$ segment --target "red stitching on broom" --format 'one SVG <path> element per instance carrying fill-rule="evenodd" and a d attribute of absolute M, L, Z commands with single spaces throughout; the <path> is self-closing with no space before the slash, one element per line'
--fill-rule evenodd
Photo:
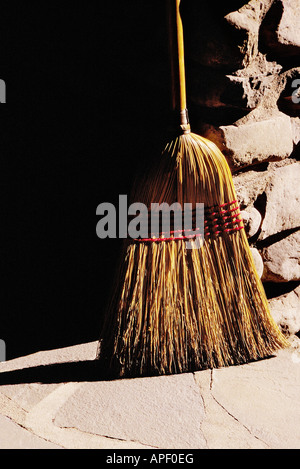
<path fill-rule="evenodd" d="M 237 199 L 233 201 L 221 204 L 222 205 L 215 205 L 205 210 L 208 214 L 208 219 L 204 220 L 204 236 L 205 238 L 219 235 L 223 233 L 231 233 L 239 231 L 244 228 L 243 223 L 240 227 L 242 220 L 240 217 L 239 206 L 233 207 L 226 210 L 221 210 L 223 207 L 232 205 L 237 203 Z M 196 230 L 188 229 L 190 230 L 176 230 L 168 232 L 171 234 L 193 231 L 194 234 L 188 235 L 165 237 L 161 236 L 159 237 L 135 239 L 139 242 L 159 242 L 192 239 L 198 237 L 203 237 L 202 233 L 194 233 L 200 228 L 196 228 Z M 233 214 L 233 212 L 237 211 L 239 212 L 237 214 Z M 227 229 L 226 227 L 230 225 L 233 225 Z M 161 235 L 166 234 L 163 231 Z M 209 213 L 212 209 L 213 213 Z M 224 221 L 230 219 L 230 221 Z M 225 214 L 229 215 L 224 216 Z M 212 217 L 216 218 L 211 219 Z"/>
<path fill-rule="evenodd" d="M 221 208 L 227 205 L 231 205 L 236 203 L 239 201 L 235 200 L 230 202 L 229 202 L 221 204 L 222 205 L 214 205 L 214 207 L 219 207 Z"/>

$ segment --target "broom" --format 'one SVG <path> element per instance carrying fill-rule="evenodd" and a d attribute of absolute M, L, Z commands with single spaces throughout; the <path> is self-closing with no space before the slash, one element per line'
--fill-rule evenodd
<path fill-rule="evenodd" d="M 189 203 L 194 207 L 198 203 L 204 203 L 204 233 L 199 247 L 197 235 L 190 236 L 173 229 L 166 238 L 162 232 L 156 237 L 144 237 L 140 239 L 126 239 L 112 297 L 104 318 L 97 356 L 114 375 L 121 377 L 169 374 L 240 364 L 272 355 L 276 350 L 289 345 L 270 314 L 266 296 L 260 279 L 256 271 L 242 221 L 230 170 L 225 158 L 214 143 L 190 131 L 186 107 L 183 32 L 180 10 L 180 0 L 168 0 L 170 25 L 170 39 L 172 62 L 173 107 L 177 109 L 180 120 L 176 135 L 166 146 L 157 165 L 141 184 L 134 196 L 135 200 L 144 203 L 149 209 L 152 203 Z M 193 249 L 187 249 L 186 241 L 192 244 Z"/>

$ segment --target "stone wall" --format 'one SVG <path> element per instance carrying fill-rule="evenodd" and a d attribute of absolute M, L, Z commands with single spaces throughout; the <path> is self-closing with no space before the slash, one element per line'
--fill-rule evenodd
<path fill-rule="evenodd" d="M 215 142 L 227 157 L 233 176 L 245 223 L 251 249 L 268 296 L 272 313 L 284 331 L 290 335 L 300 335 L 300 167 L 299 159 L 300 149 L 300 25 L 300 0 L 233 0 L 224 2 L 190 1 L 182 2 L 182 13 L 186 25 L 185 34 L 189 107 L 194 130 Z"/>

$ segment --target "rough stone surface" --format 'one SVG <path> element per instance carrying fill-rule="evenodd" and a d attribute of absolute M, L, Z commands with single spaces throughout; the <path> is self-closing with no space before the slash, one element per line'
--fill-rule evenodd
<path fill-rule="evenodd" d="M 221 126 L 218 128 L 208 127 L 205 136 L 214 141 L 228 158 L 230 165 L 235 169 L 271 160 L 287 158 L 293 152 L 293 137 L 290 118 L 279 111 L 274 114 L 258 121 L 249 121 L 245 123 L 236 123 L 235 125 Z"/>
<path fill-rule="evenodd" d="M 74 449 L 167 449 L 300 449 L 300 431 L 298 423 L 300 416 L 300 341 L 296 336 L 291 341 L 293 347 L 280 351 L 271 358 L 243 365 L 169 376 L 103 381 L 93 376 L 81 381 L 42 384 L 31 375 L 35 385 L 30 387 L 31 396 L 26 401 L 32 403 L 23 410 L 24 398 L 23 392 L 10 393 L 10 398 L 5 396 L 9 388 L 9 376 L 15 379 L 17 373 L 23 373 L 27 369 L 34 370 L 37 357 L 33 355 L 6 362 L 5 372 L 0 363 L 0 448 L 41 449 L 61 448 Z M 97 342 L 77 346 L 78 352 L 73 347 L 38 353 L 38 359 L 46 369 L 64 357 L 68 357 L 68 364 L 72 355 L 83 358 L 82 351 L 86 351 L 87 360 L 96 352 Z M 20 392 L 25 383 L 19 383 L 18 387 Z"/>
<path fill-rule="evenodd" d="M 0 415 L 0 434 L 0 449 L 62 449 L 62 447 L 45 440 L 37 436 L 26 430 L 8 418 Z"/>
<path fill-rule="evenodd" d="M 80 428 L 81 431 L 103 435 L 120 439 L 137 441 L 150 446 L 170 448 L 202 448 L 206 446 L 201 430 L 201 423 L 204 417 L 203 403 L 199 389 L 196 385 L 192 373 L 174 376 L 146 378 L 97 383 L 92 383 L 82 386 L 59 412 L 54 423 L 59 426 Z"/>
<path fill-rule="evenodd" d="M 273 108 L 277 108 L 275 104 L 283 87 L 283 82 L 278 80 L 278 75 L 282 69 L 281 65 L 273 61 L 268 61 L 265 55 L 260 52 L 257 55 L 248 66 L 236 71 L 233 75 L 227 76 L 230 81 L 236 85 L 229 98 L 234 99 L 234 104 L 246 109 L 254 109 L 263 102 L 265 101 L 266 97 L 272 94 L 274 101 Z M 237 101 L 238 96 L 242 98 L 240 101 Z M 227 103 L 228 104 L 232 103 L 229 99 Z"/>
<path fill-rule="evenodd" d="M 300 69 L 299 65 L 300 43 L 299 15 L 300 9 L 299 0 L 247 0 L 236 3 L 228 1 L 217 8 L 215 4 L 205 5 L 200 2 L 192 2 L 193 8 L 185 17 L 188 24 L 187 53 L 188 57 L 187 66 L 189 100 L 193 103 L 194 130 L 215 142 L 224 154 L 232 170 L 237 196 L 244 214 L 244 221 L 250 247 L 263 253 L 264 271 L 261 280 L 275 283 L 299 279 L 299 250 L 294 232 L 300 227 L 299 188 L 300 127 L 299 123 L 300 101 L 299 97 Z M 257 232 L 259 215 L 254 222 L 249 213 L 256 210 L 260 213 L 261 222 Z"/>
<path fill-rule="evenodd" d="M 261 279 L 263 273 L 264 267 L 263 261 L 261 256 L 259 252 L 256 248 L 250 247 L 257 273 Z"/>
<path fill-rule="evenodd" d="M 206 412 L 206 417 L 202 423 L 201 427 L 207 443 L 207 448 L 212 449 L 267 449 L 269 446 L 259 439 L 232 414 L 215 399 L 213 392 L 213 383 L 217 375 L 216 370 L 209 370 L 195 373 L 195 379 L 200 388 Z"/>
<path fill-rule="evenodd" d="M 271 359 L 246 365 L 239 370 L 232 368 L 217 370 L 213 372 L 212 385 L 212 394 L 215 401 L 243 426 L 261 443 L 270 448 L 299 448 L 300 429 L 298 423 L 300 416 L 299 390 L 297 383 L 300 377 L 300 368 L 296 356 L 293 362 L 292 357 L 286 360 L 287 355 L 283 354 L 279 359 Z M 289 442 L 282 438 L 285 432 L 289 433 Z M 284 383 L 288 380 L 291 385 L 287 388 Z M 293 428 L 293 434 L 290 433 Z"/>
<path fill-rule="evenodd" d="M 241 214 L 246 232 L 248 237 L 250 238 L 254 236 L 258 231 L 260 227 L 262 219 L 262 217 L 260 213 L 257 209 L 252 206 L 251 206 L 246 208 L 246 209 L 241 211 Z"/>
<path fill-rule="evenodd" d="M 266 47 L 266 50 L 275 55 L 280 59 L 285 56 L 290 56 L 299 55 L 300 47 L 300 35 L 299 31 L 300 9 L 299 0 L 279 0 L 274 2 L 262 30 L 262 37 Z"/>
<path fill-rule="evenodd" d="M 233 180 L 237 195 L 241 208 L 246 208 L 253 205 L 253 204 L 262 193 L 263 195 L 269 176 L 268 170 L 261 171 L 250 170 L 233 176 Z"/>
<path fill-rule="evenodd" d="M 293 136 L 293 141 L 295 145 L 298 145 L 300 141 L 300 118 L 298 117 L 296 117 L 291 119 L 292 130 Z M 300 85 L 300 82 L 299 83 Z"/>
<path fill-rule="evenodd" d="M 248 65 L 256 56 L 258 52 L 258 37 L 260 25 L 272 3 L 272 0 L 259 1 L 255 0 L 250 0 L 238 10 L 230 13 L 225 16 L 225 20 L 236 29 L 244 32 L 244 36 L 240 35 L 243 41 L 239 46 L 244 55 L 243 65 Z"/>
<path fill-rule="evenodd" d="M 271 312 L 276 322 L 281 328 L 282 330 L 291 335 L 299 333 L 300 329 L 300 309 L 299 305 L 300 297 L 300 285 L 292 291 L 269 300 L 269 304 Z"/>
<path fill-rule="evenodd" d="M 283 282 L 296 281 L 300 280 L 300 265 L 299 261 L 300 255 L 300 230 L 284 238 L 279 241 L 274 243 L 267 247 L 263 248 L 261 252 L 264 263 L 264 272 L 262 278 L 263 281 Z"/>
<path fill-rule="evenodd" d="M 300 5 L 299 0 L 281 0 L 283 8 L 283 12 L 281 20 L 279 26 L 277 30 L 277 34 L 279 43 L 288 45 L 292 45 L 299 48 L 300 53 L 300 32 L 299 28 L 300 18 Z"/>
<path fill-rule="evenodd" d="M 259 239 L 264 239 L 270 236 L 283 231 L 295 228 L 300 227 L 300 193 L 299 189 L 300 173 L 300 163 L 297 162 L 293 164 L 275 169 L 265 189 L 266 199 L 266 213 L 261 228 Z"/>

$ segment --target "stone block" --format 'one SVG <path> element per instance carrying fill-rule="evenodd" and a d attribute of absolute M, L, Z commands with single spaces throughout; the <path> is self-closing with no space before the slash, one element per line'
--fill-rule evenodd
<path fill-rule="evenodd" d="M 253 259 L 258 276 L 261 278 L 263 273 L 264 267 L 263 261 L 261 256 L 259 252 L 256 248 L 250 247 L 250 250 L 252 254 Z"/>
<path fill-rule="evenodd" d="M 246 233 L 249 238 L 253 237 L 258 231 L 260 227 L 262 219 L 262 217 L 260 213 L 255 207 L 251 206 L 246 208 L 246 209 L 241 211 L 241 215 L 243 219 L 245 229 Z"/>
<path fill-rule="evenodd" d="M 271 160 L 280 160 L 289 157 L 293 150 L 293 138 L 290 117 L 278 111 L 274 113 L 268 118 L 258 121 L 249 119 L 248 121 L 232 125 L 216 127 L 207 127 L 205 136 L 215 142 L 228 159 L 230 165 L 235 169 Z"/>
<path fill-rule="evenodd" d="M 61 407 L 55 418 L 55 425 L 68 428 L 73 427 L 87 433 L 102 435 L 123 440 L 132 440 L 159 448 L 205 448 L 206 444 L 201 431 L 201 423 L 205 415 L 200 390 L 196 385 L 192 373 L 187 373 L 179 375 L 163 376 L 157 377 L 85 383 L 69 399 L 65 405 Z"/>
<path fill-rule="evenodd" d="M 284 331 L 289 334 L 297 334 L 300 330 L 300 285 L 290 292 L 286 294 L 273 298 L 269 300 L 269 304 L 272 315 L 277 323 L 281 328 Z"/>
<path fill-rule="evenodd" d="M 255 171 L 250 169 L 250 170 L 237 174 L 233 174 L 233 180 L 235 188 L 240 205 L 242 208 L 250 206 L 254 203 L 261 194 L 263 194 L 266 186 L 269 175 L 269 173 L 267 170 L 263 171 Z"/>
<path fill-rule="evenodd" d="M 225 16 L 225 20 L 237 30 L 244 32 L 245 36 L 244 41 L 238 45 L 240 49 L 244 54 L 243 65 L 248 65 L 256 56 L 258 52 L 258 38 L 260 26 L 263 19 L 272 4 L 272 0 L 251 0 L 237 10 L 230 13 Z"/>
<path fill-rule="evenodd" d="M 299 0 L 276 0 L 270 9 L 262 25 L 261 32 L 261 39 L 266 51 L 270 53 L 279 60 L 288 56 L 299 56 L 300 50 L 300 28 L 299 30 L 300 15 Z"/>
<path fill-rule="evenodd" d="M 300 231 L 297 231 L 261 250 L 261 254 L 264 262 L 264 271 L 262 277 L 263 281 L 281 282 L 298 281 L 300 280 Z"/>
<path fill-rule="evenodd" d="M 279 167 L 273 170 L 270 174 L 270 178 L 265 188 L 266 200 L 266 212 L 262 224 L 259 239 L 260 241 L 272 235 L 288 230 L 300 227 L 300 192 L 299 188 L 300 180 L 300 163 L 297 162 L 283 167 Z"/>

